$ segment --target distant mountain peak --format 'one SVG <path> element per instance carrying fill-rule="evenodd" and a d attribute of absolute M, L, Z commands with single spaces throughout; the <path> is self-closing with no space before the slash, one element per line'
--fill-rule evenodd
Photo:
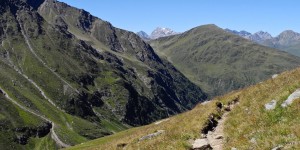
<path fill-rule="evenodd" d="M 178 34 L 178 33 L 169 28 L 163 27 L 157 27 L 151 34 L 151 36 L 150 34 L 151 39 L 156 39 L 162 37 L 164 37 L 172 35 Z"/>
<path fill-rule="evenodd" d="M 272 37 L 272 35 L 267 32 L 263 31 L 259 31 L 253 34 L 250 33 L 245 35 L 245 34 L 241 33 L 244 31 L 239 31 L 227 29 L 223 29 L 226 31 L 235 34 L 239 36 L 247 39 L 259 44 L 273 48 L 276 48 L 281 50 L 286 51 L 297 56 L 300 56 L 299 48 L 300 46 L 300 33 L 298 33 L 292 30 L 286 30 L 282 32 L 277 36 L 276 37 Z"/>
<path fill-rule="evenodd" d="M 140 32 L 135 33 L 144 40 L 150 40 L 151 39 L 149 35 L 145 32 L 143 31 L 138 31 Z"/>
<path fill-rule="evenodd" d="M 137 32 L 136 34 L 144 40 L 147 41 L 155 39 L 162 37 L 170 36 L 173 35 L 178 34 L 180 33 L 176 32 L 169 28 L 165 27 L 157 27 L 156 29 L 152 31 L 151 35 L 148 35 L 146 32 L 142 31 Z"/>
<path fill-rule="evenodd" d="M 245 38 L 252 35 L 251 33 L 244 30 L 239 31 L 233 30 L 226 28 L 225 31 L 238 35 Z"/>
<path fill-rule="evenodd" d="M 258 42 L 259 42 L 271 39 L 274 37 L 270 36 L 272 35 L 267 32 L 261 31 L 257 31 L 259 32 L 254 33 L 251 38 L 253 38 L 251 40 Z"/>
<path fill-rule="evenodd" d="M 263 31 L 259 31 L 253 34 L 261 35 L 264 35 L 272 37 L 270 33 Z"/>
<path fill-rule="evenodd" d="M 263 31 L 259 31 L 253 34 L 251 34 L 251 33 L 244 30 L 239 31 L 228 29 L 223 29 L 226 31 L 237 35 L 250 40 L 255 42 L 260 43 L 266 40 L 268 40 L 273 39 L 272 35 L 267 32 Z"/>
<path fill-rule="evenodd" d="M 281 38 L 287 38 L 300 39 L 300 33 L 295 32 L 292 30 L 287 30 L 283 31 L 282 33 L 280 33 L 278 37 Z"/>

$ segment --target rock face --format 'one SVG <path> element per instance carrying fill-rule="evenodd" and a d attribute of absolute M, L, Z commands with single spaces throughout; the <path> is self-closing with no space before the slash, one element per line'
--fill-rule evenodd
<path fill-rule="evenodd" d="M 28 139 L 31 137 L 36 137 L 40 138 L 46 136 L 50 131 L 50 130 L 52 127 L 51 123 L 45 123 L 36 128 L 24 127 L 20 127 L 15 129 L 15 130 L 18 134 L 17 139 L 16 137 L 15 141 L 20 144 L 25 145 L 28 143 Z"/>

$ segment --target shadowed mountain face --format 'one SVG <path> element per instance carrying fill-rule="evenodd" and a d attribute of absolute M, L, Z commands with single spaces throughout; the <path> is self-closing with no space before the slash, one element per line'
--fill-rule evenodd
<path fill-rule="evenodd" d="M 1 106 L 0 115 L 0 133 L 6 137 L 1 136 L 0 149 L 32 149 L 42 145 L 41 149 L 46 147 L 55 148 L 58 143 L 50 134 L 56 134 L 65 145 L 72 145 L 123 130 L 130 126 L 136 126 L 150 123 L 156 120 L 191 109 L 197 103 L 205 100 L 206 96 L 201 89 L 187 79 L 169 63 L 155 54 L 154 50 L 134 33 L 115 28 L 109 23 L 95 17 L 84 11 L 53 0 L 38 1 L 26 0 L 22 1 L 4 0 L 0 7 L 0 90 L 0 102 Z M 36 136 L 35 131 L 41 129 L 38 127 L 45 127 L 42 136 Z M 12 107 L 12 109 L 1 108 L 3 106 Z M 53 126 L 45 126 L 51 121 Z"/>
<path fill-rule="evenodd" d="M 268 78 L 273 74 L 294 68 L 300 64 L 300 60 L 299 58 L 280 51 L 255 44 L 245 39 L 227 32 L 214 25 L 205 25 L 190 30 L 184 33 L 151 41 L 151 44 L 159 55 L 168 59 L 173 64 L 192 81 L 201 87 L 211 96 L 221 95 L 232 90 L 241 88 L 258 82 Z"/>

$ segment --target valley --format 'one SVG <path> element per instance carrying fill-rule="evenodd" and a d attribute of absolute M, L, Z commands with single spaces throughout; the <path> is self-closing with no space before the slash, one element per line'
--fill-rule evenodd
<path fill-rule="evenodd" d="M 213 24 L 201 25 L 183 32 L 176 32 L 169 28 L 158 27 L 149 35 L 143 31 L 135 33 L 117 27 L 113 24 L 95 16 L 87 11 L 56 0 L 2 0 L 0 6 L 0 150 L 63 149 L 170 149 L 212 149 L 216 150 L 229 149 L 300 149 L 299 113 L 300 61 L 298 54 L 298 33 L 288 30 L 274 38 L 265 31 L 252 34 L 245 31 L 225 30 Z M 97 10 L 109 7 L 104 3 Z M 111 6 L 110 13 L 118 9 Z"/>

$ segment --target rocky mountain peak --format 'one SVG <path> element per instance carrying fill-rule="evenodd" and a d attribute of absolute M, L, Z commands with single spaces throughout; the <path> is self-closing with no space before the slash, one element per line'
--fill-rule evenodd
<path fill-rule="evenodd" d="M 138 36 L 145 40 L 150 40 L 151 39 L 149 35 L 145 32 L 144 31 L 140 31 L 136 33 Z"/>
<path fill-rule="evenodd" d="M 267 32 L 261 31 L 260 31 L 258 32 L 257 32 L 253 34 L 254 38 L 257 38 L 257 40 L 266 40 L 274 38 L 271 36 L 272 35 Z"/>
<path fill-rule="evenodd" d="M 227 28 L 224 30 L 227 31 L 227 32 L 235 34 L 245 38 L 247 38 L 252 35 L 252 34 L 244 30 L 240 31 L 235 30 L 231 30 Z"/>
<path fill-rule="evenodd" d="M 151 34 L 151 39 L 156 39 L 162 37 L 173 35 L 178 34 L 178 33 L 169 28 L 161 27 L 157 27 Z"/>
<path fill-rule="evenodd" d="M 242 34 L 243 31 L 239 31 L 227 29 L 223 29 L 226 31 L 235 34 L 239 36 L 247 39 L 259 44 L 273 48 L 279 49 L 285 51 L 286 51 L 297 56 L 300 56 L 299 50 L 300 42 L 300 33 L 298 33 L 292 30 L 286 30 L 281 33 L 277 36 L 276 37 L 272 37 L 268 32 L 260 31 L 253 34 L 252 34 L 248 32 L 250 34 Z"/>
<path fill-rule="evenodd" d="M 295 32 L 291 30 L 287 30 L 283 31 L 283 32 L 279 34 L 278 38 L 283 39 L 287 39 L 300 40 L 300 33 Z"/>

